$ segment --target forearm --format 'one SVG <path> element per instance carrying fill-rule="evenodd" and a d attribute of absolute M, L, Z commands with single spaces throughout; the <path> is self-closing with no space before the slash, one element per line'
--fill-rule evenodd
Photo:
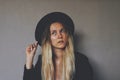
<path fill-rule="evenodd" d="M 27 69 L 25 64 L 24 68 L 23 79 L 24 80 L 34 80 L 35 76 L 35 70 L 33 66 L 33 64 L 31 68 L 32 69 Z"/>

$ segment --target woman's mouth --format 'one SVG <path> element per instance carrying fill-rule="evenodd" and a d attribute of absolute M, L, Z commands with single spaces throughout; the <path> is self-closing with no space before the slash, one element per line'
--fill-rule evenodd
<path fill-rule="evenodd" d="M 65 42 L 63 41 L 58 41 L 58 43 L 62 44 L 63 43 Z"/>

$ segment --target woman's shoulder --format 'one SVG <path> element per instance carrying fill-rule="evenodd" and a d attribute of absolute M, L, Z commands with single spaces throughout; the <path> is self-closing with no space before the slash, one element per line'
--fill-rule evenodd
<path fill-rule="evenodd" d="M 87 56 L 79 52 L 75 52 L 75 65 L 78 66 L 83 66 L 83 67 L 91 65 L 90 64 Z"/>
<path fill-rule="evenodd" d="M 78 80 L 78 79 L 85 80 L 94 80 L 92 79 L 93 77 L 93 72 L 92 68 L 90 64 L 87 56 L 79 52 L 75 52 L 75 70 L 76 68 L 75 79 Z"/>
<path fill-rule="evenodd" d="M 75 59 L 78 60 L 88 60 L 88 57 L 84 54 L 79 52 L 75 52 Z"/>

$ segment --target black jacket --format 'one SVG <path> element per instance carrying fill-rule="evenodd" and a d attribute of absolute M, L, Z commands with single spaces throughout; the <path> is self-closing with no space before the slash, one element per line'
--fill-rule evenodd
<path fill-rule="evenodd" d="M 77 52 L 75 54 L 75 74 L 73 80 L 93 80 L 93 72 L 90 64 L 89 63 L 88 58 L 84 55 Z M 41 77 L 41 66 L 42 64 L 41 55 L 40 55 L 36 64 L 34 68 L 33 66 L 32 69 L 26 69 L 25 65 L 24 67 L 24 71 L 23 80 L 42 80 Z"/>

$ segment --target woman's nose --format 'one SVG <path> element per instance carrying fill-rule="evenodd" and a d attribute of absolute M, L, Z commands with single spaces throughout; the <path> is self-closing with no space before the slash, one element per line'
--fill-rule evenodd
<path fill-rule="evenodd" d="M 59 32 L 58 34 L 58 38 L 62 38 L 62 33 Z"/>

